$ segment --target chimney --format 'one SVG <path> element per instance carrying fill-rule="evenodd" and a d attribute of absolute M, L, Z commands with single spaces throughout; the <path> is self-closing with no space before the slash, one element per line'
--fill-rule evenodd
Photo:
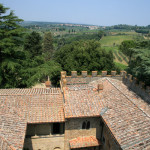
<path fill-rule="evenodd" d="M 103 90 L 103 83 L 101 83 L 97 85 L 97 90 L 99 94 L 99 91 Z"/>
<path fill-rule="evenodd" d="M 51 83 L 49 79 L 49 77 L 48 75 L 48 79 L 45 83 L 46 88 L 50 88 L 51 87 Z"/>

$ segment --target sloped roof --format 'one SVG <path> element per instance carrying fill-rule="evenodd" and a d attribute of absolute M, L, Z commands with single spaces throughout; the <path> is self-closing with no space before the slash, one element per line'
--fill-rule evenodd
<path fill-rule="evenodd" d="M 100 144 L 99 140 L 94 136 L 81 136 L 83 137 L 78 137 L 69 141 L 70 145 L 71 150 L 72 149 L 78 148 L 93 147 L 101 145 Z"/>
<path fill-rule="evenodd" d="M 65 94 L 65 118 L 69 118 L 84 117 L 100 116 L 100 112 L 103 105 L 101 102 L 100 98 L 97 94 L 96 95 L 94 90 L 93 92 L 93 87 L 91 87 L 88 85 L 73 85 L 66 87 Z"/>
<path fill-rule="evenodd" d="M 121 81 L 109 78 L 101 78 L 101 79 L 91 82 L 88 84 L 68 85 L 65 89 L 65 118 L 71 118 L 92 116 L 96 116 L 101 115 L 103 119 L 114 136 L 122 148 L 123 149 L 127 149 L 135 145 L 144 146 L 150 145 L 150 115 L 149 111 L 150 109 L 149 105 L 145 102 L 133 92 L 128 89 Z M 95 89 L 99 83 L 103 83 L 104 89 L 98 93 Z"/>
<path fill-rule="evenodd" d="M 10 107 L 5 107 L 1 106 L 0 111 L 0 141 L 1 145 L 0 149 L 2 150 L 7 149 L 17 149 L 19 150 L 23 148 L 24 139 L 25 135 L 26 125 L 26 120 L 19 115 L 15 109 L 11 109 Z"/>
<path fill-rule="evenodd" d="M 22 149 L 24 141 L 26 128 L 27 123 L 36 123 L 57 122 L 64 122 L 64 113 L 63 98 L 60 90 L 59 88 L 45 89 L 47 88 L 43 89 L 1 89 L 0 92 L 0 138 L 1 136 L 0 140 L 1 144 L 2 142 L 9 147 L 16 149 Z"/>

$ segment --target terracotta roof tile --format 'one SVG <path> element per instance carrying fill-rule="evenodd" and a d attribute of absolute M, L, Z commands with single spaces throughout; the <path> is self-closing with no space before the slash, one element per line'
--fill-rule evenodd
<path fill-rule="evenodd" d="M 6 149 L 4 147 L 7 147 L 10 149 L 23 149 L 23 145 L 24 141 L 26 126 L 26 120 L 20 117 L 16 111 L 10 108 L 1 108 L 0 111 L 0 138 L 1 136 L 0 141 L 2 144 L 1 146 L 3 147 L 2 149 L 2 150 Z"/>
<path fill-rule="evenodd" d="M 142 104 L 146 105 L 147 109 L 150 110 L 150 106 L 146 103 L 139 97 L 134 93 L 129 90 L 122 82 L 117 80 L 106 78 L 107 79 L 103 79 L 103 83 L 104 87 L 103 92 L 99 93 L 100 98 L 101 96 L 101 101 L 103 102 L 104 106 L 108 108 L 108 109 L 102 116 L 105 122 L 107 122 L 107 125 L 123 149 L 130 147 L 136 144 L 137 146 L 136 148 L 138 149 L 138 144 L 142 142 L 145 147 L 149 144 L 150 146 L 150 140 L 148 142 L 147 140 L 150 139 L 150 118 L 148 113 L 149 112 L 141 108 Z M 95 87 L 98 83 L 98 81 L 90 83 Z M 142 101 L 139 105 L 138 101 Z M 145 141 L 147 141 L 148 144 L 145 144 Z"/>
<path fill-rule="evenodd" d="M 25 136 L 26 124 L 29 123 L 36 123 L 57 122 L 64 122 L 64 109 L 63 98 L 61 92 L 59 88 L 53 88 L 51 89 L 1 89 L 0 92 L 0 138 L 1 136 L 0 142 L 7 143 L 13 148 L 18 150 L 23 148 L 23 145 Z"/>
<path fill-rule="evenodd" d="M 84 136 L 82 137 L 78 137 L 69 141 L 70 145 L 70 147 L 71 149 L 78 148 L 90 147 L 99 146 L 100 144 L 99 140 L 95 137 L 93 136 L 86 136 L 88 137 Z"/>
<path fill-rule="evenodd" d="M 26 89 L 0 89 L 0 95 L 28 95 L 43 94 L 59 94 L 59 90 L 58 89 L 60 88 L 28 88 Z"/>
<path fill-rule="evenodd" d="M 126 149 L 135 145 L 141 145 L 145 146 L 150 145 L 150 119 L 149 112 L 150 108 L 148 104 L 146 103 L 139 97 L 133 92 L 129 90 L 127 86 L 124 85 L 121 81 L 109 78 L 101 78 L 101 79 L 91 82 L 88 84 L 82 84 L 68 85 L 65 89 L 65 117 L 67 118 L 86 117 L 99 116 L 101 115 L 105 122 L 116 139 L 122 148 L 122 149 Z M 103 83 L 103 89 L 98 93 L 96 89 L 99 83 Z"/>
<path fill-rule="evenodd" d="M 89 85 L 74 85 L 66 87 L 65 94 L 65 118 L 70 118 L 83 117 L 100 116 L 100 112 L 103 105 L 100 100 L 100 97 L 93 91 L 93 87 L 87 86 Z"/>

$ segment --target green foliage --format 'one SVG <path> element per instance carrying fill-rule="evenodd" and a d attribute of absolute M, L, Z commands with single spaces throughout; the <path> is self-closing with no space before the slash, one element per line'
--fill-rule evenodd
<path fill-rule="evenodd" d="M 123 41 L 121 44 L 119 48 L 126 56 L 131 57 L 132 53 L 131 47 L 132 48 L 134 48 L 136 46 L 136 42 L 132 40 L 126 40 L 128 41 Z"/>
<path fill-rule="evenodd" d="M 99 42 L 94 40 L 89 40 L 85 41 L 82 41 L 74 42 L 71 44 L 66 45 L 56 52 L 55 57 L 56 57 L 56 61 L 61 64 L 63 70 L 65 70 L 69 73 L 74 70 L 80 72 L 83 70 L 90 71 L 97 70 L 101 71 L 102 70 L 108 70 L 108 71 L 112 70 L 115 66 L 113 62 L 113 56 L 111 51 L 107 53 L 105 50 L 102 50 Z"/>
<path fill-rule="evenodd" d="M 115 62 L 115 63 L 118 73 L 121 69 L 122 70 L 126 70 L 127 68 L 127 66 L 117 62 Z M 118 71 L 118 70 L 119 70 L 119 71 Z"/>
<path fill-rule="evenodd" d="M 46 60 L 50 60 L 50 58 L 52 58 L 54 51 L 53 44 L 53 40 L 51 32 L 46 32 L 48 33 L 45 33 L 43 41 L 43 51 L 45 54 Z"/>
<path fill-rule="evenodd" d="M 98 34 L 99 39 L 100 39 L 104 36 L 106 36 L 106 33 L 103 31 L 99 31 Z"/>
<path fill-rule="evenodd" d="M 46 61 L 44 61 L 44 57 L 39 56 L 35 56 L 37 57 L 33 59 L 35 60 L 30 60 L 26 61 L 26 69 L 23 69 L 21 70 L 22 76 L 23 79 L 27 79 L 26 80 L 22 80 L 21 88 L 22 87 L 30 87 L 35 84 L 39 82 L 41 82 L 45 80 L 47 80 L 48 75 L 49 76 L 51 80 L 53 85 L 58 86 L 59 84 L 59 77 L 58 72 L 60 75 L 60 71 L 62 70 L 59 64 L 51 60 L 51 61 L 44 62 Z"/>
<path fill-rule="evenodd" d="M 128 72 L 132 74 L 132 75 L 136 77 L 141 81 L 145 82 L 146 85 L 150 85 L 150 49 L 133 49 L 133 53 L 131 61 L 129 65 Z"/>
<path fill-rule="evenodd" d="M 35 56 L 41 55 L 42 53 L 42 51 L 41 38 L 40 34 L 34 31 L 33 32 L 26 36 L 24 44 L 24 50 L 27 51 L 31 54 L 31 58 L 33 58 Z"/>
<path fill-rule="evenodd" d="M 22 43 L 22 39 L 23 31 L 22 27 L 20 27 L 18 23 L 22 20 L 15 16 L 13 12 L 14 11 L 10 11 L 7 16 L 5 13 L 7 12 L 8 8 L 5 8 L 1 3 L 0 5 L 0 47 L 0 87 L 6 88 L 10 87 L 14 87 L 18 86 L 20 78 L 20 74 L 18 72 L 22 66 L 21 63 L 22 63 L 22 59 L 24 56 L 24 54 L 18 49 L 21 47 L 19 47 Z"/>
<path fill-rule="evenodd" d="M 7 15 L 5 14 L 8 9 L 9 8 L 5 8 L 1 3 L 0 5 L 0 58 L 0 88 L 17 88 L 31 87 L 35 83 L 44 79 L 48 76 L 52 79 L 52 83 L 57 84 L 58 78 L 58 74 L 62 70 L 59 64 L 54 62 L 55 61 L 49 61 L 45 62 L 44 56 L 42 54 L 41 38 L 39 34 L 35 32 L 33 32 L 25 37 L 24 50 L 22 49 L 23 45 L 23 36 L 24 30 L 20 27 L 18 23 L 22 20 L 15 16 L 14 15 L 12 11 Z"/>

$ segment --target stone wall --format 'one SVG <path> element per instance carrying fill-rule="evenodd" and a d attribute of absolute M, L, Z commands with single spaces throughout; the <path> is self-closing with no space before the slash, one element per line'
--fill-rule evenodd
<path fill-rule="evenodd" d="M 64 135 L 56 135 L 54 136 L 36 137 L 26 138 L 25 140 L 25 144 L 24 148 L 26 149 L 33 150 L 55 150 L 57 148 L 61 150 L 64 150 Z"/>
<path fill-rule="evenodd" d="M 67 76 L 66 71 L 62 71 L 61 74 L 61 79 L 60 83 L 61 87 L 65 85 L 63 84 L 72 84 L 85 83 L 89 83 L 89 82 L 97 80 L 103 77 L 110 77 L 114 79 L 121 80 L 122 80 L 123 77 L 125 72 L 123 71 L 122 70 L 118 76 L 116 73 L 116 71 L 111 71 L 111 74 L 109 75 L 108 76 L 107 71 L 102 71 L 101 76 L 100 74 L 99 76 L 97 71 L 92 71 L 92 74 L 90 75 L 88 75 L 87 71 L 82 71 L 80 76 L 79 77 L 77 71 L 73 71 L 71 72 L 71 76 Z"/>
<path fill-rule="evenodd" d="M 24 142 L 24 148 L 30 150 L 52 150 L 56 149 L 65 150 L 70 150 L 70 148 L 69 141 L 75 138 L 85 136 L 95 136 L 96 138 L 101 140 L 101 143 L 100 150 L 119 150 L 120 148 L 116 142 L 108 128 L 104 125 L 103 129 L 103 133 L 101 124 L 102 120 L 100 117 L 89 117 L 87 118 L 77 118 L 67 119 L 65 123 L 65 134 L 61 134 L 53 135 L 52 132 L 52 126 L 54 125 L 49 123 L 45 124 L 28 124 L 25 141 Z M 82 126 L 83 122 L 87 122 L 90 121 L 90 128 L 88 129 L 82 129 Z M 99 147 L 97 147 L 96 150 L 99 150 Z M 63 125 L 61 128 L 62 129 Z"/>
<path fill-rule="evenodd" d="M 81 118 L 67 119 L 65 125 L 65 150 L 70 150 L 69 141 L 72 139 L 82 136 L 94 136 L 98 138 L 100 138 L 101 133 L 100 118 L 96 117 L 94 119 L 94 117 L 92 118 Z M 85 121 L 90 121 L 90 129 L 82 129 L 82 123 Z"/>
<path fill-rule="evenodd" d="M 60 134 L 52 134 L 53 123 L 44 123 L 42 124 L 28 124 L 27 126 L 26 137 L 24 143 L 24 149 L 33 150 L 53 150 L 57 148 L 58 149 L 64 150 L 64 134 L 61 133 L 63 133 L 64 123 L 60 123 Z"/>
<path fill-rule="evenodd" d="M 128 88 L 132 90 L 133 91 L 138 95 L 145 101 L 150 104 L 150 88 L 149 86 L 145 87 L 145 84 L 143 82 L 139 82 L 136 78 L 132 77 L 132 75 L 128 74 L 129 75 L 124 74 L 126 75 L 123 77 L 123 83 L 128 86 Z"/>
<path fill-rule="evenodd" d="M 103 130 L 102 139 L 101 138 L 102 143 L 101 150 L 121 150 L 120 146 L 119 145 L 113 137 L 113 136 L 107 126 L 104 126 Z"/>

